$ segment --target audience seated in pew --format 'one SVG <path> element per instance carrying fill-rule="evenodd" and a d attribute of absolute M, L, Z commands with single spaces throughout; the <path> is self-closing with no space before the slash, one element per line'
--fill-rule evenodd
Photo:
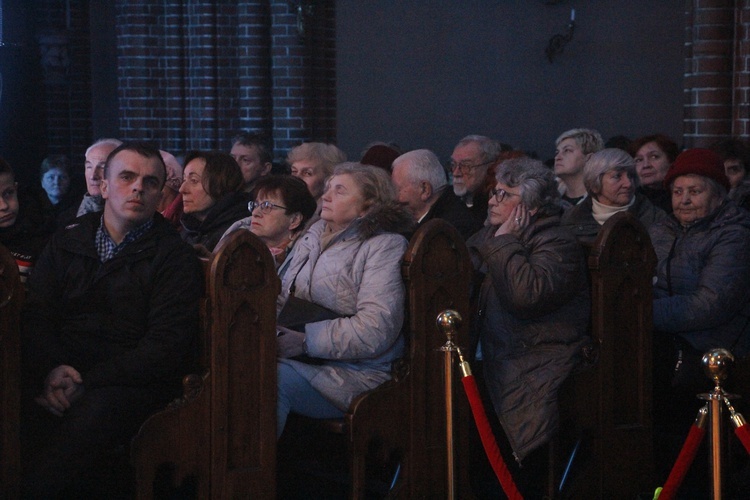
<path fill-rule="evenodd" d="M 702 370 L 701 358 L 706 351 L 719 347 L 728 349 L 739 359 L 745 359 L 750 352 L 750 304 L 747 291 L 750 286 L 750 213 L 738 207 L 727 195 L 730 187 L 721 158 L 713 151 L 706 149 L 689 149 L 679 155 L 669 169 L 663 181 L 672 193 L 673 212 L 669 217 L 651 227 L 649 232 L 658 260 L 653 302 L 654 350 L 654 405 L 657 445 L 655 449 L 662 452 L 659 465 L 663 472 L 671 467 L 701 404 L 696 398 L 696 394 L 709 391 L 711 385 Z M 703 483 L 691 487 L 707 491 L 706 463 L 696 464 L 689 479 L 703 478 Z"/>
<path fill-rule="evenodd" d="M 255 200 L 249 203 L 251 215 L 232 224 L 222 237 L 222 240 L 235 231 L 242 229 L 248 230 L 257 236 L 267 245 L 273 256 L 279 275 L 283 274 L 292 257 L 294 244 L 297 238 L 302 235 L 307 224 L 315 212 L 317 206 L 305 183 L 298 178 L 288 175 L 271 175 L 258 180 L 255 189 Z"/>
<path fill-rule="evenodd" d="M 406 239 L 398 233 L 409 231 L 414 222 L 410 214 L 396 203 L 393 188 L 387 173 L 380 168 L 346 162 L 336 167 L 322 196 L 321 218 L 296 242 L 294 256 L 284 277 L 278 305 L 280 325 L 299 301 L 308 301 L 328 310 L 325 320 L 304 322 L 300 325 L 279 326 L 278 349 L 278 379 L 277 436 L 283 432 L 289 411 L 316 418 L 341 418 L 354 397 L 390 379 L 392 363 L 403 355 L 404 339 L 401 332 L 404 315 L 404 287 L 400 271 L 401 260 L 407 245 Z"/>
<path fill-rule="evenodd" d="M 397 196 L 397 201 L 407 208 L 420 226 L 433 218 L 444 219 L 455 227 L 465 240 L 480 229 L 481 225 L 462 201 L 453 191 L 448 183 L 445 171 L 438 158 L 432 151 L 423 149 L 408 152 L 398 157 L 393 163 L 391 177 Z"/>
<path fill-rule="evenodd" d="M 679 151 L 677 144 L 670 138 L 663 134 L 655 134 L 638 138 L 632 143 L 630 152 L 636 163 L 636 169 L 639 179 L 638 191 L 647 197 L 652 204 L 662 209 L 668 214 L 672 211 L 671 195 L 663 184 L 663 180 L 670 166 L 675 160 Z"/>
<path fill-rule="evenodd" d="M 488 216 L 489 224 L 467 242 L 475 269 L 483 275 L 475 307 L 477 315 L 473 322 L 473 344 L 480 347 L 482 372 L 492 405 L 503 430 L 496 435 L 511 472 L 523 495 L 529 498 L 541 498 L 547 474 L 547 445 L 557 432 L 559 424 L 558 395 L 561 386 L 578 362 L 581 346 L 585 343 L 590 311 L 590 299 L 583 251 L 573 235 L 560 224 L 561 200 L 555 175 L 538 160 L 519 158 L 504 161 L 497 169 L 497 183 L 489 202 Z"/>
<path fill-rule="evenodd" d="M 243 177 L 237 162 L 228 154 L 217 151 L 195 151 L 188 154 L 185 160 L 184 179 L 180 188 L 183 204 L 182 228 L 180 232 L 183 240 L 210 253 L 214 248 L 226 230 L 235 222 L 249 215 L 248 207 L 249 195 L 241 191 L 243 184 Z"/>
<path fill-rule="evenodd" d="M 610 148 L 593 153 L 586 162 L 583 173 L 583 179 L 588 195 L 583 201 L 567 210 L 562 217 L 562 225 L 569 228 L 581 243 L 591 245 L 596 238 L 602 225 L 614 214 L 625 210 L 636 216 L 646 229 L 667 216 L 662 210 L 656 207 L 642 194 L 636 191 L 638 182 L 633 158 L 621 149 Z"/>
<path fill-rule="evenodd" d="M 166 176 L 165 167 L 158 150 L 144 143 L 126 143 L 113 150 L 106 163 L 100 189 L 105 203 L 103 213 L 86 214 L 55 235 L 40 257 L 31 279 L 23 316 L 24 389 L 22 399 L 22 454 L 24 463 L 23 496 L 31 498 L 52 498 L 64 493 L 78 497 L 105 498 L 109 492 L 98 490 L 106 468 L 101 466 L 103 457 L 118 445 L 126 444 L 149 415 L 179 394 L 181 377 L 191 369 L 198 324 L 198 301 L 203 289 L 202 271 L 194 252 L 156 211 Z"/>
<path fill-rule="evenodd" d="M 16 260 L 23 282 L 27 279 L 31 272 L 38 257 L 49 239 L 54 228 L 54 220 L 45 216 L 32 198 L 19 196 L 19 190 L 12 168 L 4 159 L 0 157 L 0 241 L 11 253 Z"/>

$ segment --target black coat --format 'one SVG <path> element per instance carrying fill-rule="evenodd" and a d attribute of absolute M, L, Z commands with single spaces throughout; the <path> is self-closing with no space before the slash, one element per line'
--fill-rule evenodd
<path fill-rule="evenodd" d="M 212 251 L 228 228 L 235 222 L 250 215 L 248 208 L 249 194 L 238 192 L 228 194 L 223 197 L 209 210 L 205 219 L 201 222 L 190 214 L 183 214 L 181 220 L 182 228 L 180 233 L 184 241 L 193 245 L 199 244 Z"/>
<path fill-rule="evenodd" d="M 27 373 L 39 387 L 50 370 L 62 364 L 69 365 L 80 372 L 87 389 L 111 386 L 123 386 L 174 389 L 192 364 L 198 325 L 198 300 L 203 292 L 203 273 L 193 250 L 159 214 L 155 215 L 155 224 L 147 233 L 124 248 L 111 260 L 101 264 L 95 245 L 95 235 L 102 214 L 92 213 L 76 219 L 75 223 L 56 233 L 40 257 L 29 283 L 29 292 L 23 314 L 23 334 L 24 356 Z"/>
<path fill-rule="evenodd" d="M 482 228 L 482 222 L 476 218 L 462 200 L 455 194 L 450 186 L 446 186 L 439 197 L 421 221 L 420 225 L 432 219 L 441 219 L 445 220 L 454 226 L 465 240 Z M 484 217 L 486 218 L 487 214 L 485 206 Z"/>

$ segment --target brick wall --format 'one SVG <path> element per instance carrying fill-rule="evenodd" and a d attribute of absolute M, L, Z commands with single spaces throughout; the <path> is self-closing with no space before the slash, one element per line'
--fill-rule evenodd
<path fill-rule="evenodd" d="M 39 72 L 43 71 L 43 61 L 47 58 L 65 60 L 65 68 L 59 67 L 55 70 L 46 72 L 43 81 L 43 98 L 37 101 L 38 105 L 45 107 L 47 154 L 65 154 L 72 158 L 72 165 L 83 165 L 83 153 L 90 143 L 91 133 L 91 84 L 89 51 L 90 41 L 88 34 L 88 7 L 79 1 L 63 2 L 47 0 L 37 4 L 35 10 L 37 22 L 35 31 L 36 41 L 39 45 Z"/>
<path fill-rule="evenodd" d="M 750 53 L 750 0 L 686 0 L 686 33 L 684 143 L 684 147 L 706 147 L 720 139 L 732 136 L 748 138 L 748 100 L 750 89 L 748 82 Z"/>
<path fill-rule="evenodd" d="M 228 150 L 231 137 L 240 129 L 263 131 L 274 136 L 276 157 L 283 157 L 288 149 L 303 140 L 314 139 L 331 140 L 335 135 L 335 89 L 333 39 L 333 1 L 318 2 L 306 22 L 310 29 L 304 39 L 297 36 L 297 14 L 287 1 L 258 0 L 249 2 L 178 1 L 158 2 L 151 0 L 122 0 L 117 3 L 118 74 L 121 137 L 128 139 L 145 138 L 157 140 L 163 147 L 179 154 L 191 149 L 215 148 Z"/>
<path fill-rule="evenodd" d="M 732 131 L 733 135 L 750 139 L 750 0 L 737 0 L 735 7 L 735 24 L 734 73 L 733 85 L 734 89 L 733 102 L 733 118 Z"/>

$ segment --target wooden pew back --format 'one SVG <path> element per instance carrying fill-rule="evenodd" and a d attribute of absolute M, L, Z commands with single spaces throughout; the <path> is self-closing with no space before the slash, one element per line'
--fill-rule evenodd
<path fill-rule="evenodd" d="M 655 272 L 656 258 L 647 232 L 635 217 L 625 212 L 615 215 L 604 224 L 591 250 L 588 260 L 592 295 L 592 329 L 593 349 L 587 353 L 589 368 L 574 375 L 567 388 L 572 389 L 572 399 L 564 399 L 560 406 L 564 421 L 575 422 L 575 430 L 566 429 L 581 436 L 581 450 L 574 461 L 573 476 L 565 490 L 565 497 L 580 498 L 635 498 L 638 494 L 652 489 L 652 384 L 652 278 Z"/>
<path fill-rule="evenodd" d="M 185 377 L 185 395 L 165 410 L 153 416 L 144 424 L 132 443 L 131 458 L 135 468 L 138 498 L 178 494 L 206 498 L 275 498 L 276 402 L 276 366 L 275 305 L 280 286 L 272 257 L 265 244 L 248 231 L 239 231 L 221 243 L 208 267 L 206 296 L 202 309 L 202 352 L 200 356 L 203 372 Z"/>
<path fill-rule="evenodd" d="M 18 268 L 15 260 L 7 249 L 0 244 L 0 498 L 13 499 L 18 498 L 20 493 L 20 437 L 19 433 L 20 409 L 20 313 L 24 296 L 24 289 L 20 279 Z"/>

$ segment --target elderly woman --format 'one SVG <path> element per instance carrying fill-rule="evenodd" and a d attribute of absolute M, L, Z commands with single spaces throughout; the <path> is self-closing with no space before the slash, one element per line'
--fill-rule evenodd
<path fill-rule="evenodd" d="M 255 188 L 257 193 L 255 201 L 248 203 L 252 215 L 234 223 L 226 232 L 222 239 L 236 230 L 243 229 L 249 230 L 261 239 L 268 247 L 275 259 L 277 269 L 282 276 L 285 269 L 284 262 L 288 263 L 295 240 L 303 233 L 305 226 L 316 210 L 316 203 L 304 182 L 296 177 L 285 175 L 264 176 L 257 181 Z"/>
<path fill-rule="evenodd" d="M 678 154 L 678 146 L 671 138 L 661 133 L 637 138 L 631 145 L 631 152 L 635 160 L 636 170 L 639 180 L 639 191 L 643 194 L 656 206 L 668 213 L 672 211 L 671 197 L 664 185 L 663 180 L 668 170 Z"/>
<path fill-rule="evenodd" d="M 310 192 L 320 207 L 320 198 L 323 193 L 326 179 L 332 173 L 334 166 L 346 161 L 346 155 L 336 145 L 316 142 L 302 143 L 290 150 L 287 156 L 287 162 L 291 169 L 291 175 L 298 177 L 306 183 Z"/>
<path fill-rule="evenodd" d="M 654 330 L 673 341 L 672 351 L 676 359 L 665 359 L 670 370 L 676 367 L 674 385 L 694 383 L 705 389 L 705 378 L 700 372 L 700 367 L 684 362 L 688 355 L 696 362 L 705 351 L 717 347 L 730 348 L 738 357 L 750 353 L 750 310 L 747 293 L 750 282 L 750 215 L 726 197 L 731 184 L 725 174 L 723 162 L 715 152 L 705 149 L 690 149 L 678 156 L 664 179 L 672 194 L 673 215 L 651 227 L 650 234 L 658 262 L 653 311 Z"/>
<path fill-rule="evenodd" d="M 581 243 L 590 244 L 595 240 L 602 225 L 615 213 L 628 211 L 638 218 L 645 228 L 667 216 L 662 210 L 653 206 L 645 196 L 636 192 L 638 182 L 633 158 L 623 150 L 612 148 L 593 153 L 586 162 L 583 173 L 583 180 L 589 196 L 580 203 L 566 211 L 562 218 L 562 225 L 569 227 Z"/>
<path fill-rule="evenodd" d="M 407 246 L 407 240 L 398 233 L 410 230 L 413 220 L 407 211 L 395 202 L 395 195 L 388 173 L 379 168 L 355 163 L 338 165 L 327 182 L 322 201 L 321 219 L 312 225 L 296 244 L 294 257 L 283 279 L 279 301 L 280 317 L 284 315 L 283 307 L 292 297 L 306 300 L 329 310 L 335 318 L 307 323 L 297 331 L 279 326 L 278 349 L 278 380 L 277 433 L 281 436 L 289 411 L 316 418 L 331 418 L 343 416 L 354 397 L 390 379 L 391 363 L 403 355 L 404 343 L 401 331 L 404 314 L 404 288 L 400 271 L 401 260 Z M 295 357 L 302 355 L 319 360 L 315 365 Z"/>
<path fill-rule="evenodd" d="M 238 163 L 229 154 L 217 151 L 202 152 L 196 151 L 188 154 L 186 158 L 182 184 L 178 192 L 182 195 L 183 209 L 181 236 L 188 243 L 202 247 L 211 252 L 229 226 L 238 220 L 248 216 L 247 197 L 242 191 L 243 179 Z"/>
<path fill-rule="evenodd" d="M 656 457 L 657 465 L 665 475 L 669 470 L 700 405 L 695 394 L 708 391 L 712 385 L 702 372 L 701 357 L 707 350 L 718 347 L 727 348 L 739 358 L 750 353 L 750 304 L 747 297 L 750 284 L 750 214 L 728 199 L 727 193 L 730 187 L 721 158 L 715 152 L 705 149 L 689 149 L 678 156 L 665 176 L 664 183 L 671 192 L 673 209 L 672 215 L 651 227 L 649 231 L 658 260 L 653 305 L 654 350 L 654 415 L 656 451 L 665 455 Z M 689 491 L 706 491 L 707 478 L 694 478 L 690 478 L 700 484 L 683 485 Z M 696 463 L 692 470 L 698 472 L 709 469 Z"/>
<path fill-rule="evenodd" d="M 474 335 L 478 335 L 485 381 L 493 405 L 510 447 L 519 464 L 523 461 L 523 468 L 516 468 L 513 472 L 519 483 L 532 487 L 543 483 L 547 457 L 544 446 L 558 429 L 557 397 L 560 386 L 576 364 L 579 350 L 584 341 L 589 319 L 589 296 L 583 250 L 573 235 L 560 225 L 561 199 L 554 174 L 537 160 L 519 158 L 503 161 L 496 172 L 497 183 L 489 202 L 488 216 L 489 224 L 467 241 L 476 270 L 485 273 L 479 292 Z"/>

